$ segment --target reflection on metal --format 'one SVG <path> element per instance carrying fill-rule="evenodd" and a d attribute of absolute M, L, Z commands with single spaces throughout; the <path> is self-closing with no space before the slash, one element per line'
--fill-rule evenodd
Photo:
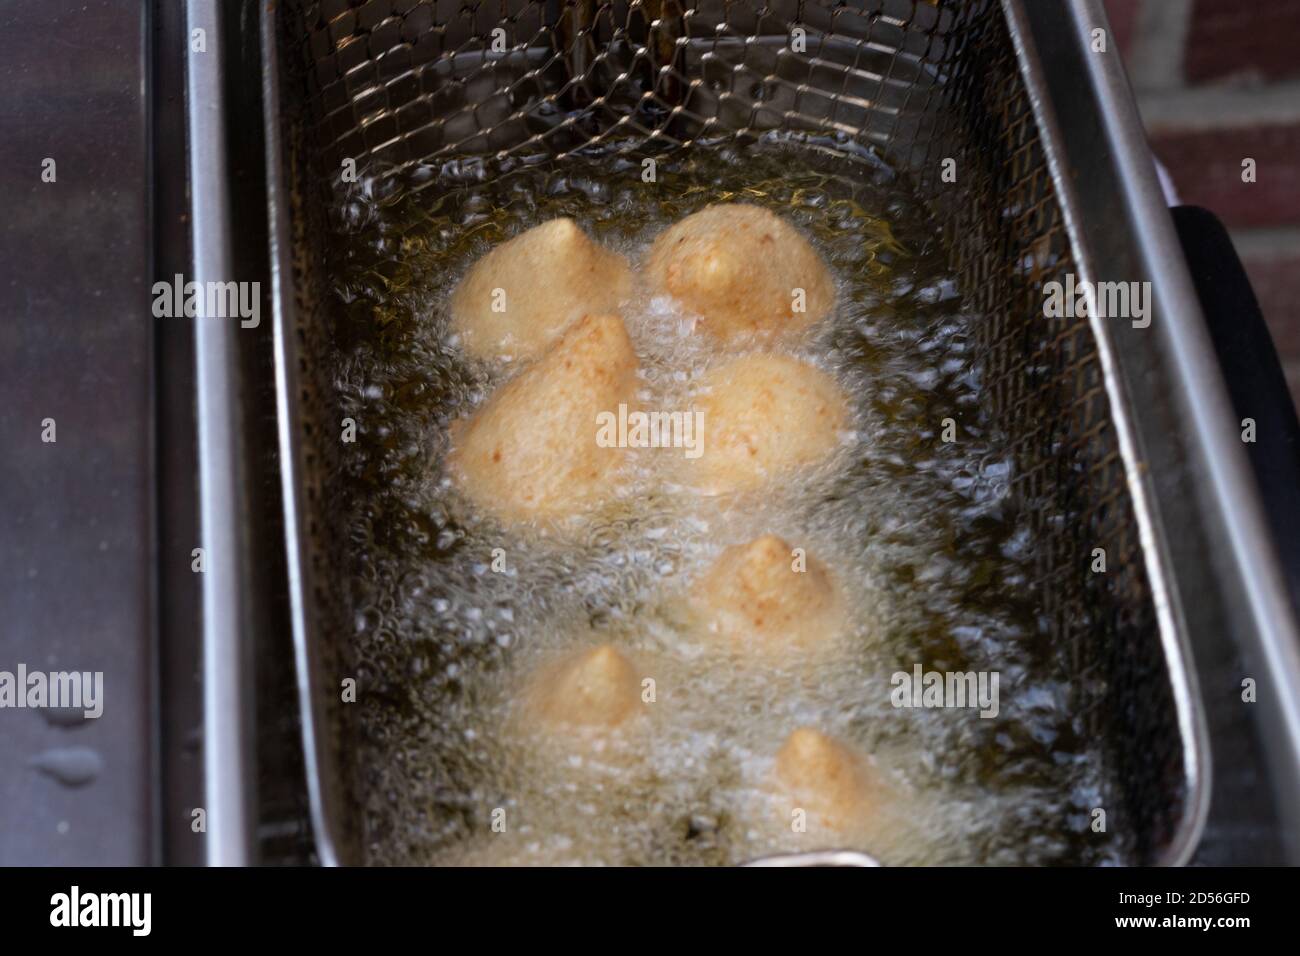
<path fill-rule="evenodd" d="M 855 851 L 813 851 L 813 852 L 766 857 L 749 862 L 744 865 L 754 867 L 880 867 L 879 862 L 867 854 Z"/>
<path fill-rule="evenodd" d="M 247 526 L 245 519 L 245 479 L 238 452 L 242 425 L 236 341 L 240 323 L 216 319 L 197 319 L 195 336 L 198 389 L 200 524 L 206 563 L 203 579 L 204 770 L 207 861 L 209 865 L 247 865 L 251 852 L 251 808 L 256 777 L 251 771 L 252 737 L 252 696 L 246 631 L 242 612 L 249 593 L 240 563 Z M 219 25 L 218 0 L 187 0 L 187 22 L 190 34 L 199 29 L 206 33 L 206 51 L 189 53 L 188 84 L 194 266 L 193 280 L 201 284 L 232 281 L 222 75 L 223 36 Z"/>

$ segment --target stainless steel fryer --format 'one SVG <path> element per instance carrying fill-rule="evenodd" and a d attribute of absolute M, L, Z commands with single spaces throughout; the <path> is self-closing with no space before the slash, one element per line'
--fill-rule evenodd
<path fill-rule="evenodd" d="M 391 189 L 411 188 L 413 169 L 459 157 L 544 151 L 561 158 L 598 140 L 627 139 L 674 149 L 700 149 L 773 130 L 822 134 L 825 147 L 846 154 L 868 147 L 909 177 L 927 201 L 971 309 L 983 315 L 980 349 L 988 409 L 1010 437 L 1017 465 L 1012 487 L 1021 506 L 1036 516 L 1039 560 L 1034 590 L 1051 645 L 1073 682 L 1080 726 L 1103 742 L 1118 792 L 1106 795 L 1136 863 L 1183 863 L 1195 849 L 1210 798 L 1207 736 L 1193 654 L 1229 631 L 1242 642 L 1269 689 L 1275 787 L 1296 794 L 1300 735 L 1295 628 L 1222 386 L 1127 95 L 1116 49 L 1093 53 L 1094 29 L 1108 29 L 1098 4 L 1089 0 L 861 0 L 857 2 L 706 0 L 431 2 L 424 0 L 282 0 L 262 6 L 262 49 L 278 402 L 292 616 L 313 827 L 321 860 L 345 864 L 361 859 L 348 786 L 348 724 L 338 705 L 335 635 L 349 614 L 337 585 L 348 546 L 330 503 L 338 473 L 337 410 L 331 390 L 331 309 L 323 270 L 330 203 L 344 159 L 381 175 Z M 1043 318 L 1042 285 L 1067 275 L 1152 283 L 1155 306 L 1149 329 L 1114 320 Z M 1093 547 L 1105 547 L 1111 572 L 1095 576 L 1087 567 Z M 789 50 L 794 28 L 805 30 L 806 53 Z M 941 177 L 944 159 L 956 159 L 957 183 Z"/>

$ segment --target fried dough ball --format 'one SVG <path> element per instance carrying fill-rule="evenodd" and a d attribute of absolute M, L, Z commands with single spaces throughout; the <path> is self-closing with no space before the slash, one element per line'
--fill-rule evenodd
<path fill-rule="evenodd" d="M 631 290 L 631 273 L 625 257 L 600 247 L 572 219 L 560 218 L 544 223 L 494 248 L 473 265 L 451 296 L 452 327 L 461 336 L 464 350 L 472 356 L 487 359 L 505 356 L 529 360 L 539 355 L 576 319 L 587 313 L 615 311 Z"/>
<path fill-rule="evenodd" d="M 680 474 L 683 483 L 706 495 L 722 495 L 755 490 L 770 480 L 825 460 L 839 446 L 841 433 L 850 425 L 847 398 L 830 376 L 806 362 L 782 355 L 758 354 L 739 358 L 705 374 L 694 409 L 703 412 L 703 453 L 697 458 L 684 460 Z"/>
<path fill-rule="evenodd" d="M 838 834 L 858 832 L 867 827 L 884 802 L 883 787 L 869 759 L 852 747 L 813 728 L 803 727 L 792 732 L 777 753 L 773 771 L 773 784 L 780 795 L 784 819 L 788 821 L 795 808 L 807 811 L 809 824 L 834 831 Z"/>
<path fill-rule="evenodd" d="M 638 362 L 622 320 L 614 315 L 593 315 L 582 318 L 535 364 L 501 387 L 472 417 L 453 426 L 449 470 L 454 482 L 479 506 L 508 521 L 561 518 L 590 510 L 614 496 L 626 466 L 626 449 L 597 445 L 597 414 L 618 409 L 619 403 L 635 406 Z"/>
<path fill-rule="evenodd" d="M 692 587 L 688 598 L 690 607 L 708 635 L 731 649 L 757 655 L 780 655 L 799 650 L 812 650 L 834 640 L 845 628 L 845 606 L 839 586 L 824 564 L 807 554 L 796 556 L 790 543 L 770 533 L 748 543 L 728 547 Z"/>
<path fill-rule="evenodd" d="M 745 204 L 723 204 L 708 207 L 675 223 L 657 238 L 650 251 L 644 272 L 653 291 L 673 297 L 683 308 L 701 317 L 700 328 L 723 343 L 747 335 L 764 340 L 802 330 L 825 316 L 834 306 L 835 290 L 831 275 L 811 245 L 797 229 L 767 209 Z"/>
<path fill-rule="evenodd" d="M 529 717 L 552 729 L 562 728 L 611 729 L 624 723 L 642 710 L 640 678 L 631 661 L 611 645 L 604 644 L 571 656 L 542 669 L 532 677 L 524 695 L 526 711 Z"/>

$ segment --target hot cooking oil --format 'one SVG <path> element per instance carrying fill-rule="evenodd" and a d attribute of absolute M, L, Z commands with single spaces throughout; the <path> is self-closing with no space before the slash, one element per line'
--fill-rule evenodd
<path fill-rule="evenodd" d="M 1035 543 L 1009 492 L 1014 466 L 996 423 L 983 413 L 973 334 L 983 317 L 967 310 L 931 220 L 902 177 L 842 144 L 787 138 L 657 154 L 620 151 L 455 162 L 416 169 L 395 192 L 363 178 L 340 204 L 331 255 L 334 291 L 342 305 L 335 340 L 343 413 L 357 422 L 357 442 L 347 447 L 344 509 L 351 538 L 347 599 L 354 610 L 352 633 L 337 635 L 358 678 L 355 753 L 366 856 L 370 863 L 719 864 L 826 847 L 832 840 L 797 832 L 773 810 L 766 786 L 775 752 L 793 728 L 813 725 L 871 755 L 899 805 L 859 846 L 888 864 L 1103 862 L 1122 858 L 1119 841 L 1089 828 L 1104 785 L 1093 743 L 1075 731 L 1064 678 L 1035 613 L 1029 569 Z M 632 474 L 618 509 L 559 533 L 500 525 L 460 499 L 442 472 L 450 424 L 475 408 L 517 369 L 467 361 L 448 332 L 448 295 L 469 266 L 493 246 L 549 219 L 565 215 L 637 264 L 657 232 L 718 201 L 765 206 L 803 229 L 837 279 L 837 310 L 790 349 L 833 375 L 852 400 L 853 432 L 843 454 L 772 494 L 734 506 L 683 498 L 648 469 Z M 771 532 L 820 556 L 841 581 L 851 609 L 851 634 L 830 660 L 781 666 L 721 666 L 682 630 L 683 590 L 723 547 Z M 655 689 L 650 731 L 615 735 L 604 753 L 566 745 L 518 719 L 517 699 L 525 676 L 557 655 L 608 642 L 635 658 Z M 648 395 L 668 409 L 714 358 L 668 300 L 641 298 L 624 310 Z M 996 718 L 971 707 L 895 707 L 895 675 L 922 671 L 998 673 L 1000 701 Z"/>

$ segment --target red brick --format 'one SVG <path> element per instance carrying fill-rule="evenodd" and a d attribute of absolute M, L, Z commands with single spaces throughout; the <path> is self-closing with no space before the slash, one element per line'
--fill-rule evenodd
<path fill-rule="evenodd" d="M 1196 0 L 1192 8 L 1184 57 L 1184 74 L 1189 85 L 1242 77 L 1272 81 L 1300 76 L 1300 57 L 1297 53 L 1297 41 L 1300 37 L 1300 0 L 1248 0 L 1244 3 L 1225 0 Z"/>
<path fill-rule="evenodd" d="M 1162 131 L 1154 134 L 1151 145 L 1172 176 L 1181 200 L 1211 209 L 1231 228 L 1300 225 L 1300 124 L 1289 124 L 1188 132 Z M 1247 157 L 1256 159 L 1256 183 L 1242 182 L 1242 160 Z"/>
<path fill-rule="evenodd" d="M 1125 57 L 1129 55 L 1136 28 L 1138 11 L 1142 0 L 1105 0 L 1104 5 L 1110 23 L 1116 46 Z"/>

